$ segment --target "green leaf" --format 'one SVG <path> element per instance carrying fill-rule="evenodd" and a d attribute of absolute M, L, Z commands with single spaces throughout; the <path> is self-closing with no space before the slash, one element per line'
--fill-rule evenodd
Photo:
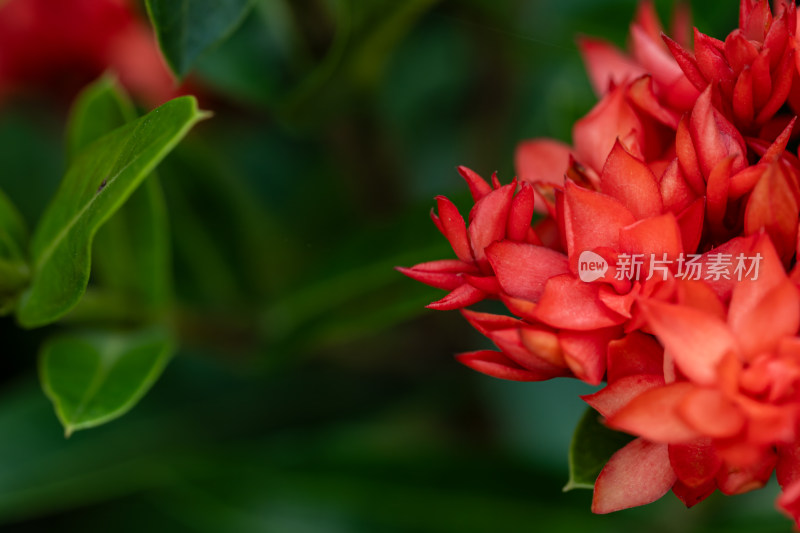
<path fill-rule="evenodd" d="M 588 408 L 575 429 L 569 451 L 569 480 L 563 490 L 567 491 L 575 489 L 593 489 L 596 478 L 611 456 L 635 437 L 608 428 L 600 422 L 600 416 L 593 408 Z"/>
<path fill-rule="evenodd" d="M 92 280 L 103 291 L 112 291 L 111 295 L 95 295 L 94 304 L 101 301 L 125 303 L 121 310 L 126 318 L 133 318 L 137 315 L 155 313 L 164 308 L 171 292 L 169 227 L 163 192 L 156 176 L 152 176 L 134 192 L 121 209 L 100 228 L 94 239 L 92 258 Z M 67 142 L 69 154 L 73 157 L 92 142 L 137 117 L 132 103 L 113 77 L 104 76 L 84 90 L 77 98 L 70 117 Z M 105 308 L 80 305 L 71 316 L 83 315 L 114 317 L 120 313 L 105 313 Z"/>
<path fill-rule="evenodd" d="M 67 152 L 70 162 L 85 148 L 93 142 L 114 130 L 137 118 L 133 105 L 127 96 L 119 86 L 115 78 L 109 75 L 105 75 L 85 88 L 77 97 L 72 107 L 67 128 Z"/>
<path fill-rule="evenodd" d="M 241 24 L 254 0 L 146 0 L 147 8 L 149 16 L 156 33 L 161 50 L 172 71 L 178 78 L 182 78 L 191 68 L 200 55 L 211 46 L 223 40 Z"/>
<path fill-rule="evenodd" d="M 173 351 L 173 342 L 164 328 L 153 328 L 128 333 L 94 332 L 71 334 L 56 338 L 46 343 L 41 352 L 39 361 L 40 377 L 45 392 L 54 404 L 56 414 L 64 427 L 67 438 L 76 430 L 95 427 L 118 417 L 129 411 L 150 388 L 162 373 Z"/>
<path fill-rule="evenodd" d="M 45 213 L 36 230 L 32 242 L 33 279 L 30 287 L 22 296 L 17 313 L 20 324 L 28 328 L 44 325 L 59 318 L 76 304 L 85 290 L 89 279 L 91 244 L 95 232 L 109 217 L 115 213 L 156 165 L 169 153 L 197 122 L 205 118 L 207 114 L 198 110 L 196 100 L 187 96 L 170 101 L 141 118 L 113 131 L 87 147 L 72 162 L 53 201 Z"/>

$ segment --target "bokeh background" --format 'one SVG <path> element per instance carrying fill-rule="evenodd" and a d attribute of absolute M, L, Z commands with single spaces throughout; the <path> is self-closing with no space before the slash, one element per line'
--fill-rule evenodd
<path fill-rule="evenodd" d="M 513 178 L 513 148 L 521 139 L 543 136 L 569 141 L 571 125 L 595 102 L 574 41 L 577 34 L 599 35 L 622 46 L 637 3 L 631 0 L 259 0 L 241 27 L 225 42 L 204 56 L 183 90 L 196 93 L 215 118 L 200 125 L 159 169 L 170 212 L 180 350 L 152 391 L 128 415 L 101 428 L 78 432 L 67 441 L 37 381 L 35 359 L 40 341 L 60 326 L 26 333 L 7 318 L 0 320 L 0 523 L 3 531 L 252 531 L 302 533 L 376 532 L 619 531 L 791 531 L 790 523 L 773 509 L 776 487 L 733 498 L 715 496 L 688 512 L 671 494 L 647 507 L 601 517 L 590 514 L 591 491 L 564 492 L 570 434 L 585 408 L 578 396 L 591 389 L 567 380 L 533 384 L 503 382 L 474 373 L 453 361 L 452 354 L 487 346 L 456 313 L 438 313 L 422 307 L 442 295 L 401 276 L 391 268 L 452 255 L 428 217 L 435 194 L 446 194 L 465 210 L 470 198 L 454 167 L 463 163 L 487 177 L 495 169 L 504 183 Z M 106 67 L 63 57 L 2 96 L 0 107 L 0 184 L 33 225 L 65 170 L 63 132 L 72 96 Z M 696 26 L 720 38 L 736 25 L 737 1 L 693 5 Z M 15 53 L 40 41 L 4 43 L 0 35 L 0 54 Z M 141 108 L 148 109 L 161 94 L 137 94 Z M 656 2 L 658 11 L 668 20 L 673 2 Z M 0 27 L 7 13 L 0 0 Z"/>

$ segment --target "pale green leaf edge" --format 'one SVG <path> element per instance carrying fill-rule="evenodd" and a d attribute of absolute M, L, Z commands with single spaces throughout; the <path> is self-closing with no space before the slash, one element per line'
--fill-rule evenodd
<path fill-rule="evenodd" d="M 69 438 L 75 431 L 97 427 L 120 417 L 130 411 L 147 393 L 162 374 L 176 349 L 176 344 L 173 338 L 165 331 L 165 335 L 162 349 L 150 371 L 140 385 L 128 401 L 117 409 L 94 419 L 75 424 L 71 424 L 67 419 L 60 400 L 51 386 L 47 368 L 46 360 L 53 344 L 64 338 L 77 337 L 81 335 L 67 334 L 49 339 L 40 349 L 38 365 L 40 381 L 45 394 L 53 404 L 56 415 L 65 430 L 65 438 Z"/>

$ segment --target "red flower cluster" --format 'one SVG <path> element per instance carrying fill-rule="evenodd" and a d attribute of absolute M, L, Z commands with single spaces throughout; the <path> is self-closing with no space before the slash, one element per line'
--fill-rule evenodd
<path fill-rule="evenodd" d="M 133 0 L 2 0 L 0 4 L 0 101 L 16 93 L 32 90 L 45 91 L 70 99 L 77 91 L 108 69 L 112 69 L 132 94 L 149 105 L 157 105 L 176 95 L 175 86 L 158 50 L 155 39 L 146 22 L 139 18 Z"/>
<path fill-rule="evenodd" d="M 458 360 L 476 370 L 500 378 L 530 382 L 568 375 L 605 388 L 584 398 L 612 427 L 639 437 L 612 456 L 596 481 L 593 511 L 605 513 L 652 502 L 671 490 L 689 507 L 718 490 L 732 495 L 764 486 L 774 469 L 784 491 L 777 504 L 800 524 L 800 268 L 797 264 L 800 162 L 794 152 L 800 133 L 794 127 L 800 104 L 800 67 L 795 4 L 782 0 L 772 10 L 767 0 L 741 0 L 739 27 L 721 41 L 694 30 L 692 52 L 688 14 L 678 11 L 671 38 L 664 35 L 651 3 L 642 3 L 631 29 L 629 55 L 600 40 L 585 39 L 579 44 L 600 102 L 573 127 L 572 147 L 546 138 L 521 142 L 516 155 L 518 178 L 503 187 L 494 175 L 491 185 L 467 168 L 459 168 L 475 199 L 467 224 L 451 201 L 439 196 L 433 220 L 458 257 L 399 269 L 402 273 L 450 293 L 429 308 L 460 309 L 465 318 L 499 348 L 460 354 Z M 487 298 L 500 299 L 509 313 L 498 315 L 465 309 Z M 531 227 L 535 210 L 542 214 Z"/>

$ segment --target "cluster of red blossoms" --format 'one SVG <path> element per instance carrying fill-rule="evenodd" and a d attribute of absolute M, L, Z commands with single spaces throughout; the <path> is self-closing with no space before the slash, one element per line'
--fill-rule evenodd
<path fill-rule="evenodd" d="M 109 69 L 113 70 L 123 84 L 136 98 L 149 106 L 157 105 L 176 95 L 175 85 L 160 55 L 154 35 L 137 9 L 137 2 L 130 0 L 0 0 L 0 106 L 11 97 L 33 91 L 43 91 L 69 100 L 83 87 Z"/>
<path fill-rule="evenodd" d="M 652 502 L 671 490 L 689 507 L 718 491 L 735 495 L 763 486 L 775 470 L 783 492 L 776 504 L 800 524 L 800 268 L 798 257 L 800 159 L 794 154 L 800 135 L 795 123 L 800 110 L 800 42 L 797 7 L 790 1 L 741 0 L 739 26 L 722 41 L 691 29 L 687 13 L 678 11 L 670 37 L 664 35 L 651 3 L 642 4 L 631 27 L 629 54 L 595 38 L 579 42 L 599 103 L 573 127 L 573 146 L 542 138 L 521 143 L 516 154 L 518 178 L 503 186 L 494 175 L 489 183 L 468 168 L 459 168 L 475 200 L 467 224 L 450 200 L 438 196 L 433 221 L 452 246 L 456 257 L 400 269 L 406 276 L 450 292 L 428 307 L 441 310 L 460 309 L 465 318 L 499 348 L 458 355 L 459 361 L 480 372 L 503 379 L 533 382 L 567 375 L 605 388 L 584 398 L 614 428 L 639 437 L 613 455 L 596 480 L 592 511 L 605 513 Z M 491 314 L 466 308 L 488 298 L 501 300 L 509 314 Z"/>

